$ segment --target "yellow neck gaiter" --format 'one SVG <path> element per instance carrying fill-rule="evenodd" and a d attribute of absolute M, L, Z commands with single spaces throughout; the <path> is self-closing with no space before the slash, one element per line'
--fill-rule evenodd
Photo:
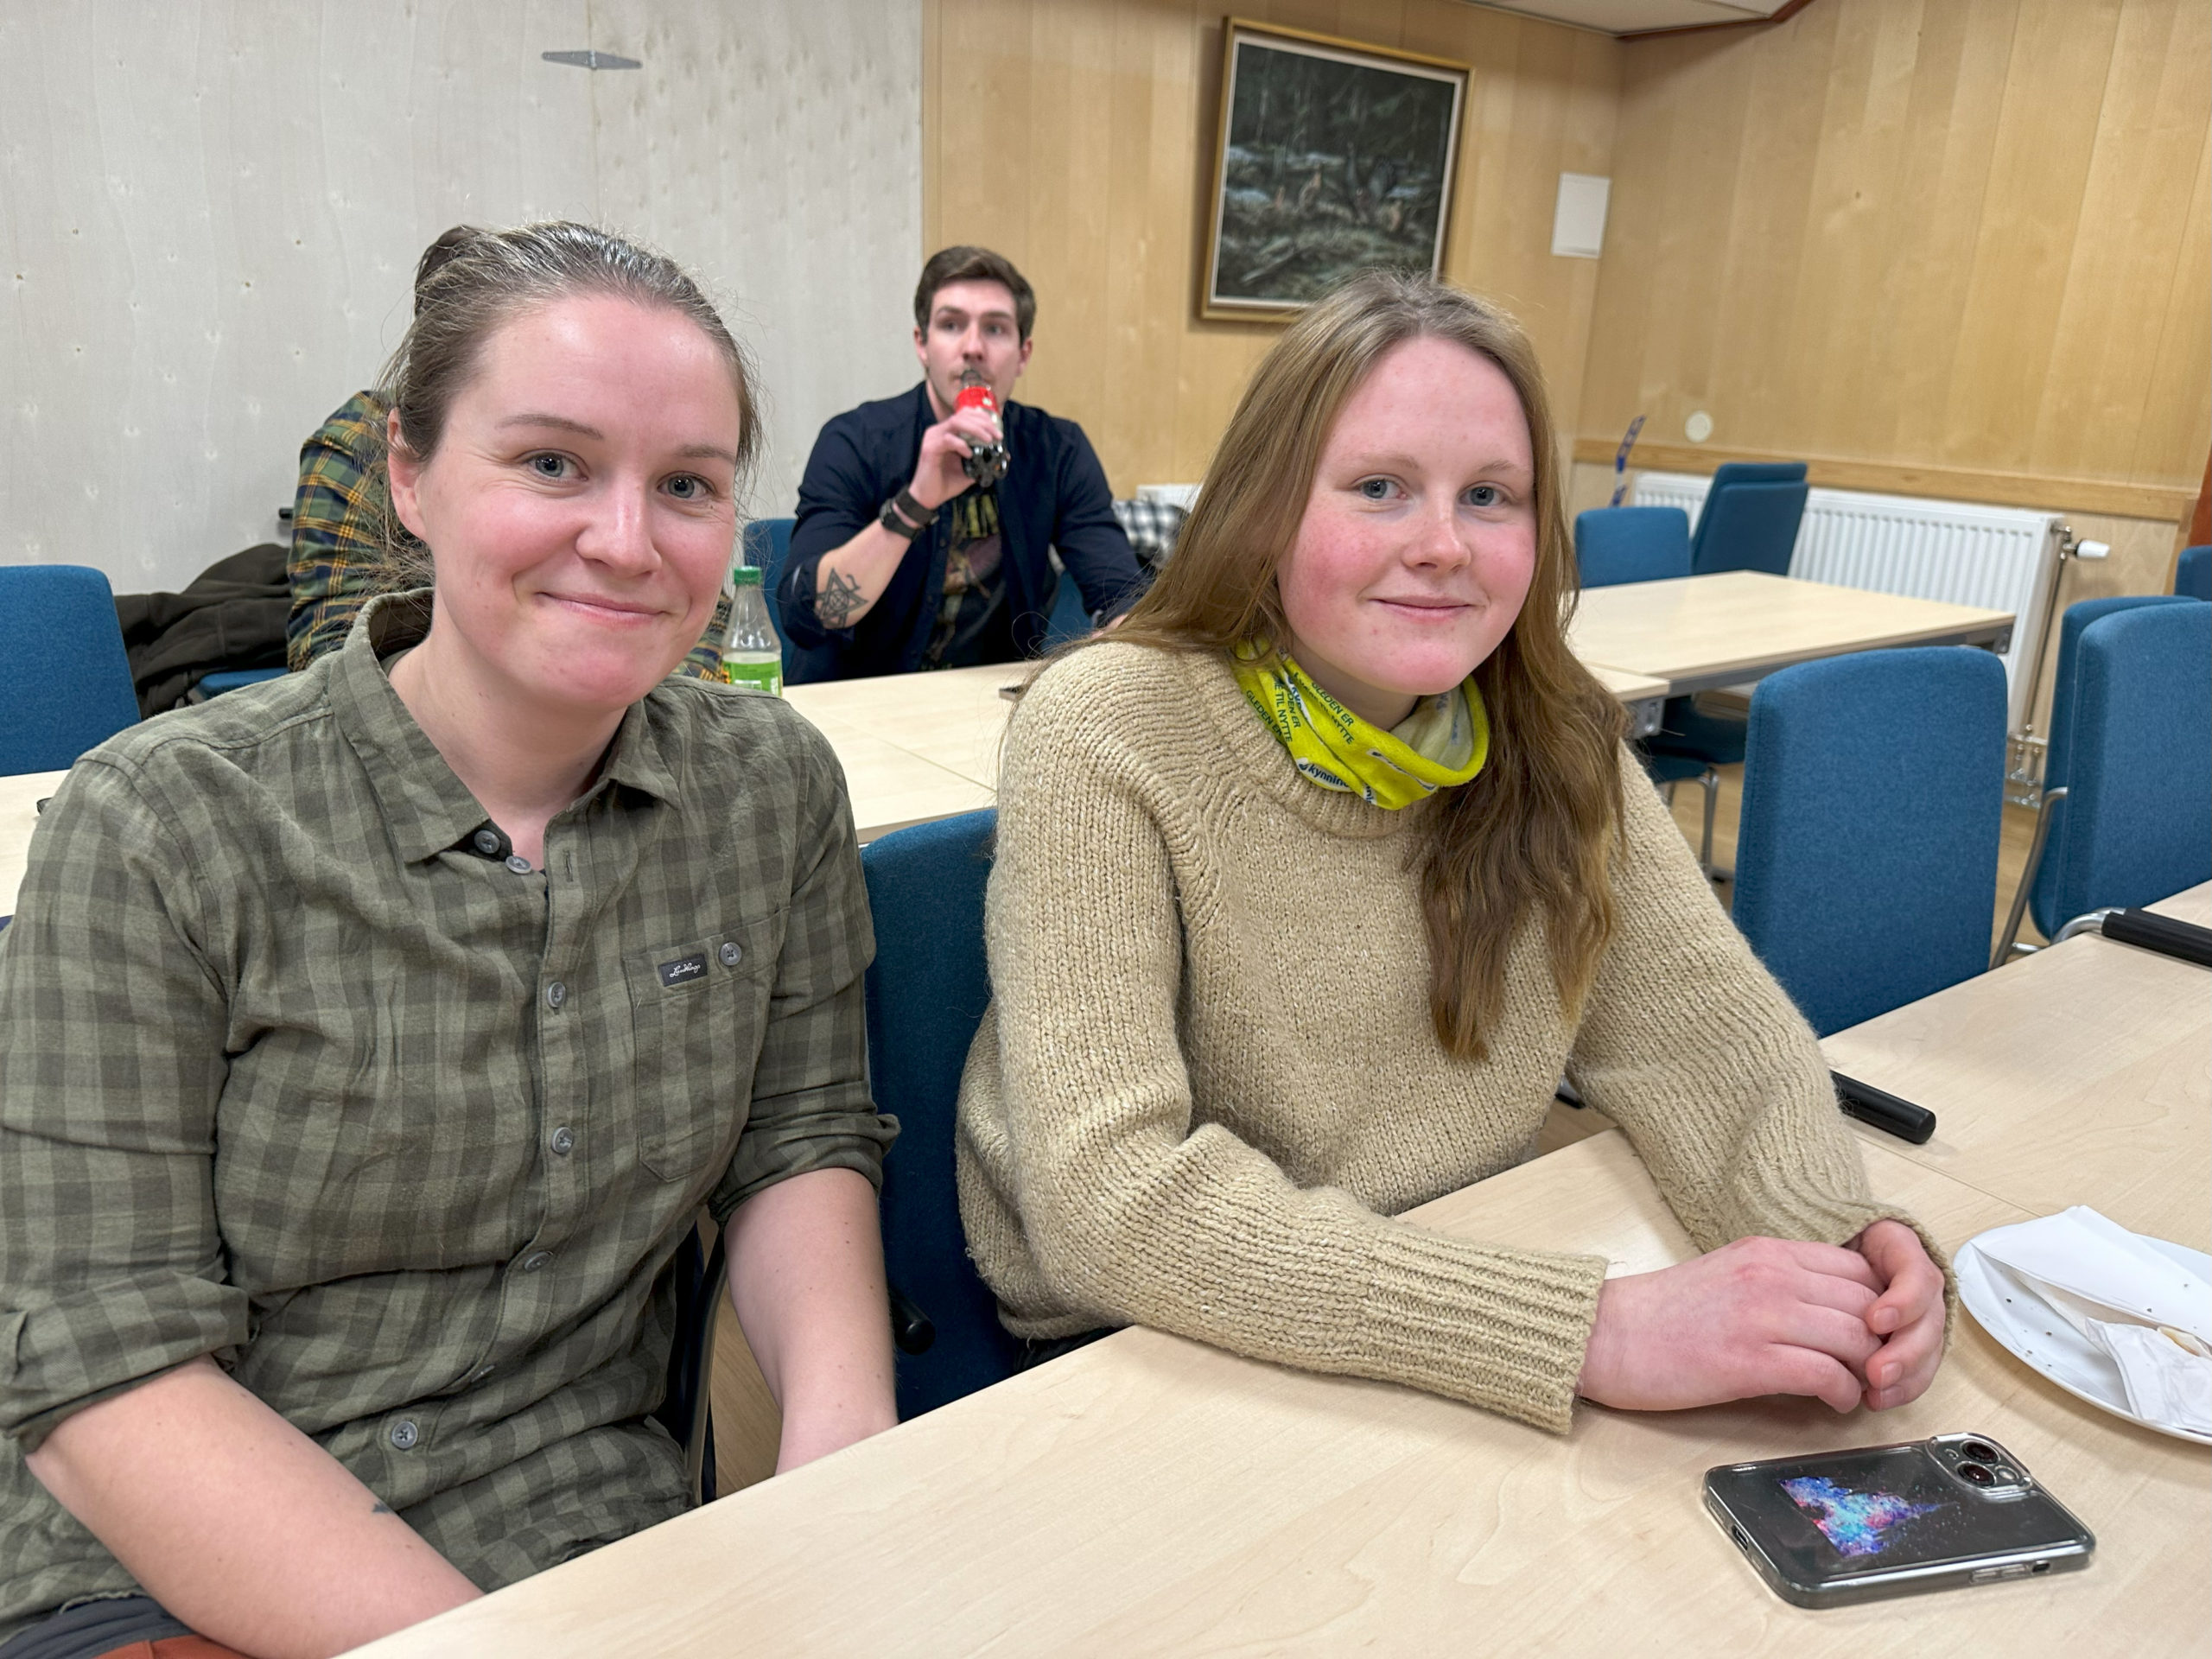
<path fill-rule="evenodd" d="M 1453 690 L 1421 699 L 1407 720 L 1388 733 L 1360 718 L 1316 684 L 1287 656 L 1276 656 L 1273 666 L 1262 666 L 1263 649 L 1249 642 L 1231 652 L 1231 667 L 1248 699 L 1288 752 L 1298 772 L 1319 787 L 1360 795 L 1370 804 L 1395 810 L 1421 801 L 1439 788 L 1465 784 L 1479 773 L 1487 759 L 1489 733 L 1485 707 L 1471 677 Z"/>

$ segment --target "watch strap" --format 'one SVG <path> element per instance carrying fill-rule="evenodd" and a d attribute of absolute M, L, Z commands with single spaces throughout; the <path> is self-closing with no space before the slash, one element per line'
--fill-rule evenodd
<path fill-rule="evenodd" d="M 896 498 L 885 503 L 879 516 L 879 523 L 888 531 L 911 543 L 927 527 L 926 524 L 918 524 L 908 522 L 899 512 Z"/>

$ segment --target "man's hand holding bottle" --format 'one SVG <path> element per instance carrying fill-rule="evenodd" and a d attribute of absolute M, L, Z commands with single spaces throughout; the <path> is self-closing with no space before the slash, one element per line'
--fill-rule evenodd
<path fill-rule="evenodd" d="M 971 458 L 994 448 L 1003 451 L 1004 432 L 995 404 L 987 390 L 970 380 L 958 404 L 944 419 L 925 429 L 909 493 L 920 506 L 933 512 L 946 501 L 969 490 L 976 481 L 969 466 Z M 984 391 L 985 398 L 975 399 L 969 395 L 970 389 Z"/>

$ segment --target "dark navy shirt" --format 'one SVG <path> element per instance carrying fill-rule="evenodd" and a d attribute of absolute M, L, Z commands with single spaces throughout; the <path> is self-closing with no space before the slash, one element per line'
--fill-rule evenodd
<path fill-rule="evenodd" d="M 791 677 L 795 683 L 910 671 L 922 665 L 940 614 L 949 544 L 950 504 L 913 543 L 876 603 L 849 629 L 826 629 L 813 609 L 819 560 L 878 519 L 884 504 L 912 480 L 925 431 L 937 420 L 925 383 L 896 397 L 862 404 L 829 421 L 819 435 L 803 477 L 790 553 L 778 588 L 779 619 L 797 650 Z M 1042 645 L 1057 589 L 1047 551 L 1055 547 L 1093 618 L 1103 621 L 1125 612 L 1145 585 L 1135 556 L 1112 512 L 1110 492 L 1096 456 L 1078 425 L 1030 406 L 1008 402 L 1001 412 L 1010 465 L 996 486 L 1010 642 L 1014 657 L 1035 655 Z"/>

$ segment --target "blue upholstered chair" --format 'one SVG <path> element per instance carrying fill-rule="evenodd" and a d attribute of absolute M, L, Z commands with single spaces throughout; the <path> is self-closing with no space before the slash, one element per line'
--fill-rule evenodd
<path fill-rule="evenodd" d="M 685 1453 L 690 1491 L 694 1503 L 711 1503 L 716 1496 L 717 1475 L 711 1417 L 712 1332 L 722 1305 L 726 1264 L 723 1238 L 718 1231 L 710 1253 L 702 1254 L 696 1228 L 686 1234 L 669 1267 L 676 1297 L 676 1327 L 665 1376 L 664 1396 L 652 1415 L 664 1425 Z"/>
<path fill-rule="evenodd" d="M 1808 491 L 1804 462 L 1725 463 L 1717 469 L 1700 512 L 1691 543 L 1693 575 L 1744 569 L 1787 575 Z"/>
<path fill-rule="evenodd" d="M 1092 619 L 1084 604 L 1079 588 L 1072 577 L 1063 570 L 1058 577 L 1053 606 L 1049 616 L 1041 650 L 1047 653 L 1064 645 L 1087 636 L 1093 629 Z"/>
<path fill-rule="evenodd" d="M 795 518 L 753 519 L 744 527 L 742 544 L 745 562 L 763 569 L 763 590 L 772 619 L 779 637 L 786 684 L 804 684 L 833 677 L 835 652 L 797 646 L 782 621 L 778 599 L 779 585 L 788 558 Z"/>
<path fill-rule="evenodd" d="M 2198 545 L 2183 549 L 2177 563 L 2174 594 L 2202 601 L 2212 601 L 2212 545 Z"/>
<path fill-rule="evenodd" d="M 281 667 L 216 671 L 204 676 L 193 687 L 201 702 L 244 687 L 283 677 L 287 671 Z"/>
<path fill-rule="evenodd" d="M 795 649 L 782 622 L 778 599 L 778 587 L 788 555 L 794 518 L 752 519 L 744 525 L 741 537 L 742 562 L 763 569 L 762 592 L 780 640 L 786 682 L 791 681 Z"/>
<path fill-rule="evenodd" d="M 1593 588 L 1684 577 L 1690 574 L 1690 538 L 1688 515 L 1677 507 L 1597 508 L 1578 514 L 1573 526 L 1581 586 Z M 1638 746 L 1638 754 L 1650 779 L 1671 798 L 1675 784 L 1694 781 L 1705 791 L 1700 864 L 1713 876 L 1712 848 L 1719 779 L 1712 762 L 1688 753 L 1660 753 L 1648 740 Z M 1697 714 L 1689 697 L 1668 699 L 1662 729 L 1669 715 L 1679 726 L 1713 718 Z M 1740 760 L 1740 735 L 1732 758 Z"/>
<path fill-rule="evenodd" d="M 0 567 L 0 775 L 59 770 L 70 766 L 79 755 L 141 718 L 110 584 L 99 570 L 72 565 L 40 564 Z"/>
<path fill-rule="evenodd" d="M 2026 906 L 2046 939 L 2073 918 L 2098 908 L 2145 906 L 2212 878 L 2212 607 L 2171 596 L 2145 596 L 2134 601 L 2093 601 L 2070 607 L 2063 621 L 2038 849 L 2024 879 Z M 2009 952 L 2022 909 L 2018 899 L 1998 959 Z"/>
<path fill-rule="evenodd" d="M 2080 642 L 2085 629 L 2105 618 L 2138 609 L 2171 607 L 2184 601 L 2176 595 L 2121 595 L 2081 601 L 2069 607 L 2062 615 L 2044 775 L 2045 790 L 2069 785 L 2073 741 L 2073 724 L 2078 700 Z"/>
<path fill-rule="evenodd" d="M 1688 517 L 1681 508 L 1668 506 L 1593 508 L 1576 515 L 1573 530 L 1580 585 L 1588 588 L 1685 577 L 1691 573 L 1690 534 Z"/>
<path fill-rule="evenodd" d="M 2061 618 L 2043 774 L 2042 797 L 2036 831 L 2004 932 L 1993 954 L 1992 966 L 1999 964 L 2016 950 L 2032 950 L 2033 947 L 2014 944 L 2039 878 L 2050 835 L 2065 816 L 2079 677 L 2079 642 L 2085 628 L 2103 618 L 2138 608 L 2183 605 L 2192 601 L 2175 595 L 2119 595 L 2085 600 L 2069 606 Z M 2047 888 L 2035 912 L 2041 927 L 2052 896 Z M 2071 917 L 2061 915 L 2058 925 Z"/>
<path fill-rule="evenodd" d="M 935 1334 L 924 1352 L 900 1351 L 897 1359 L 897 1402 L 903 1421 L 1011 1376 L 1020 1347 L 998 1322 L 995 1298 L 974 1269 L 958 1214 L 954 1170 L 954 1118 L 959 1081 L 970 1043 L 991 996 L 983 935 L 983 905 L 996 812 L 986 810 L 895 831 L 861 849 L 878 949 L 865 986 L 872 1086 L 880 1108 L 899 1117 L 902 1131 L 885 1160 L 880 1210 L 887 1277 L 893 1290 L 925 1316 Z"/>
<path fill-rule="evenodd" d="M 1985 970 L 1997 873 L 2006 747 L 2007 692 L 2002 663 L 1985 651 L 1943 646 L 1865 653 L 1789 667 L 1761 681 L 1751 701 L 1732 914 L 1754 950 L 1821 1035 L 1845 1028 Z"/>
<path fill-rule="evenodd" d="M 1726 463 L 1718 469 L 1701 510 L 1692 542 L 1692 574 L 1703 575 L 1737 569 L 1787 575 L 1808 493 L 1804 463 Z M 1745 762 L 1746 727 L 1743 720 L 1700 710 L 1691 696 L 1668 699 L 1658 731 L 1645 741 L 1649 752 L 1718 766 Z"/>

